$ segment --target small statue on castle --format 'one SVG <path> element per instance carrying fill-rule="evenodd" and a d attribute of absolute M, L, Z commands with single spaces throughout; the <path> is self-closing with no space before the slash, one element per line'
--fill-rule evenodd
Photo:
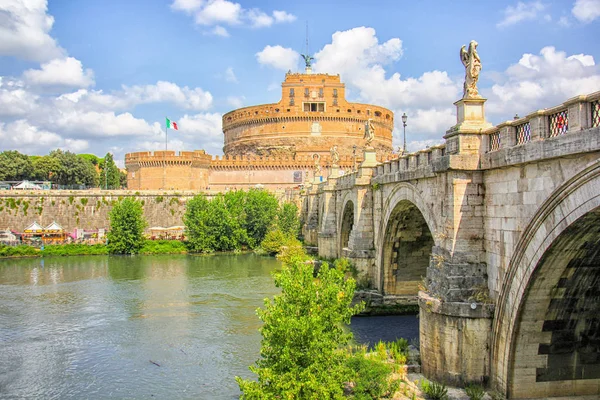
<path fill-rule="evenodd" d="M 321 176 L 322 172 L 321 166 L 320 163 L 320 158 L 321 158 L 319 154 L 315 154 L 313 155 L 314 163 L 314 176 L 316 177 Z"/>
<path fill-rule="evenodd" d="M 308 54 L 307 55 L 301 54 L 301 56 L 304 60 L 306 68 L 311 68 L 311 61 L 314 60 L 314 57 L 313 57 Z"/>
<path fill-rule="evenodd" d="M 335 145 L 330 149 L 331 159 L 331 165 L 335 167 L 337 167 L 340 159 L 338 150 L 337 149 L 337 145 Z"/>
<path fill-rule="evenodd" d="M 375 133 L 375 128 L 373 123 L 371 119 L 369 119 L 365 124 L 365 131 L 364 135 L 365 143 L 365 147 L 370 148 L 372 148 L 371 144 L 374 139 Z"/>
<path fill-rule="evenodd" d="M 477 84 L 481 68 L 481 61 L 477 51 L 478 43 L 474 40 L 472 40 L 469 45 L 468 50 L 465 50 L 466 45 L 463 45 L 460 51 L 460 57 L 462 62 L 465 67 L 465 80 L 464 85 L 463 98 L 481 98 L 478 91 Z"/>

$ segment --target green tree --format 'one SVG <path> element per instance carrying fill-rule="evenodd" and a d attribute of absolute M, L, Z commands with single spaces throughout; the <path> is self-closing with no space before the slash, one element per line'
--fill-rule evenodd
<path fill-rule="evenodd" d="M 300 224 L 299 217 L 298 208 L 295 203 L 285 202 L 281 207 L 278 212 L 277 219 L 278 227 L 283 233 L 292 237 L 297 238 L 300 231 Z"/>
<path fill-rule="evenodd" d="M 247 240 L 246 233 L 241 224 L 239 217 L 232 214 L 228 208 L 224 196 L 221 194 L 209 201 L 202 195 L 195 196 L 192 200 L 188 201 L 184 220 L 188 234 L 188 246 L 191 251 L 207 253 L 217 251 L 227 251 L 240 249 Z"/>
<path fill-rule="evenodd" d="M 108 251 L 112 254 L 137 254 L 144 244 L 145 240 L 143 234 L 147 224 L 143 216 L 143 211 L 141 203 L 130 198 L 126 198 L 114 205 L 110 213 L 110 229 L 107 234 L 108 244 Z"/>
<path fill-rule="evenodd" d="M 33 171 L 33 165 L 29 157 L 17 151 L 12 150 L 8 150 L 0 153 L 0 180 L 9 181 L 17 181 L 31 179 Z"/>
<path fill-rule="evenodd" d="M 264 190 L 252 189 L 247 193 L 246 201 L 244 205 L 245 216 L 244 221 L 244 226 L 248 235 L 248 243 L 252 249 L 259 246 L 266 234 L 275 223 L 278 209 L 278 202 L 275 196 Z"/>
<path fill-rule="evenodd" d="M 313 265 L 306 262 L 306 254 L 293 257 L 275 277 L 275 283 L 283 291 L 272 300 L 265 300 L 265 309 L 260 309 L 256 312 L 264 324 L 261 329 L 262 336 L 261 357 L 250 370 L 258 375 L 258 381 L 236 378 L 245 399 L 342 399 L 344 384 L 350 380 L 352 373 L 346 365 L 347 353 L 342 347 L 347 345 L 353 334 L 344 332 L 343 323 L 350 323 L 350 317 L 360 310 L 362 305 L 350 306 L 355 288 L 355 281 L 351 279 L 345 280 L 343 270 L 329 267 L 326 263 L 323 264 L 316 279 L 313 276 Z"/>
<path fill-rule="evenodd" d="M 123 171 L 119 170 L 119 179 L 120 187 L 123 188 L 127 188 L 127 173 Z"/>
<path fill-rule="evenodd" d="M 120 183 L 120 172 L 114 161 L 113 157 L 111 153 L 107 153 L 103 160 L 100 163 L 101 169 L 100 174 L 100 178 L 101 186 L 106 189 L 117 189 L 121 186 Z"/>
<path fill-rule="evenodd" d="M 57 177 L 57 173 L 62 166 L 57 158 L 46 155 L 47 156 L 38 157 L 33 160 L 33 178 L 37 180 L 49 181 L 56 182 Z"/>
<path fill-rule="evenodd" d="M 51 152 L 50 156 L 57 159 L 60 164 L 60 168 L 56 173 L 56 183 L 63 185 L 79 185 L 83 184 L 89 186 L 97 186 L 98 182 L 98 175 L 95 167 L 89 159 L 80 157 L 69 151 L 65 151 L 58 149 Z"/>

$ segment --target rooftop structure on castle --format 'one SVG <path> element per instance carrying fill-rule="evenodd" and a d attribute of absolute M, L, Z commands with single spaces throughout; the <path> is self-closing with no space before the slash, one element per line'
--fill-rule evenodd
<path fill-rule="evenodd" d="M 312 74 L 308 66 L 306 73 L 287 73 L 283 83 L 281 100 L 277 103 L 246 107 L 229 112 L 223 116 L 224 148 L 225 155 L 238 156 L 247 155 L 271 156 L 275 155 L 296 156 L 315 156 L 328 157 L 332 146 L 337 145 L 340 156 L 351 156 L 355 146 L 362 149 L 364 142 L 365 125 L 370 119 L 374 127 L 374 139 L 372 145 L 380 158 L 392 152 L 393 112 L 385 108 L 373 105 L 348 102 L 345 97 L 345 86 L 341 81 L 339 75 L 319 74 Z"/>

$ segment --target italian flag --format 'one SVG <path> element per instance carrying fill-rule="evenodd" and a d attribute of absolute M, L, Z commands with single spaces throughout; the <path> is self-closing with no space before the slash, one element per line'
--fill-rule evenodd
<path fill-rule="evenodd" d="M 169 120 L 171 119 L 166 118 L 166 127 L 171 129 L 178 130 L 178 126 L 176 122 Z"/>

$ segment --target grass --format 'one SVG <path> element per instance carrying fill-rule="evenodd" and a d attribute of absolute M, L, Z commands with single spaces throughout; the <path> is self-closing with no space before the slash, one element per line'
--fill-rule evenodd
<path fill-rule="evenodd" d="M 31 257 L 56 256 L 104 255 L 108 255 L 108 250 L 105 244 L 97 244 L 91 245 L 70 243 L 72 244 L 45 245 L 43 250 L 28 245 L 8 246 L 0 244 L 0 258 Z M 153 241 L 147 240 L 139 253 L 145 255 L 168 254 L 184 254 L 188 252 L 184 242 L 179 241 L 163 240 Z"/>

